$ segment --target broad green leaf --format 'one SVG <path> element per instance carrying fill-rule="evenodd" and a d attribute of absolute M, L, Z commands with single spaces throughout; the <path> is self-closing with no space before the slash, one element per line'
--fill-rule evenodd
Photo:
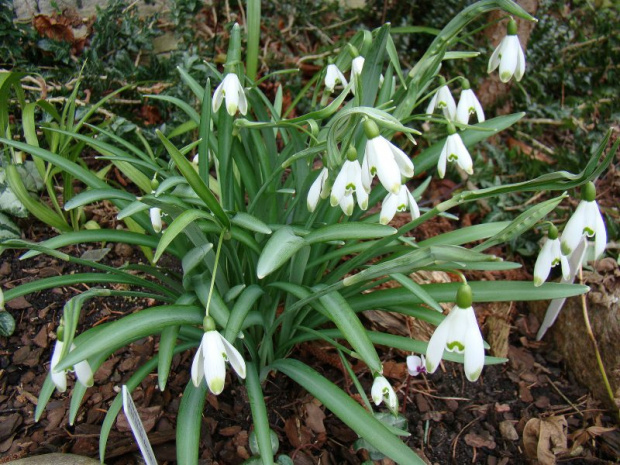
<path fill-rule="evenodd" d="M 67 356 L 60 361 L 56 369 L 60 370 L 69 368 L 79 361 L 90 358 L 100 352 L 122 347 L 140 338 L 159 333 L 169 326 L 180 325 L 201 325 L 204 317 L 204 309 L 198 306 L 180 305 L 167 305 L 145 309 L 140 312 L 126 316 L 114 322 L 99 332 L 98 337 L 87 345 L 83 345 L 70 352 Z"/>
<path fill-rule="evenodd" d="M 271 228 L 261 220 L 250 214 L 242 212 L 237 212 L 235 216 L 231 218 L 231 223 L 246 229 L 257 233 L 266 234 L 271 234 L 272 232 Z"/>
<path fill-rule="evenodd" d="M 232 343 L 235 341 L 241 329 L 247 315 L 254 304 L 265 292 L 257 285 L 251 285 L 244 289 L 236 301 L 230 313 L 224 334 L 225 338 Z"/>
<path fill-rule="evenodd" d="M 177 448 L 177 463 L 180 465 L 197 465 L 198 461 L 200 434 L 202 422 L 202 414 L 207 393 L 206 383 L 203 381 L 197 389 L 194 385 L 190 379 L 182 397 L 177 419 L 176 450 Z"/>
<path fill-rule="evenodd" d="M 367 332 L 360 320 L 344 298 L 336 292 L 332 292 L 319 298 L 319 300 L 327 311 L 330 318 L 345 336 L 346 339 L 360 357 L 374 373 L 383 373 L 382 365 L 375 348 L 368 337 Z"/>
<path fill-rule="evenodd" d="M 194 224 L 195 221 L 199 219 L 203 219 L 211 221 L 215 221 L 214 217 L 209 213 L 195 209 L 191 209 L 183 212 L 173 220 L 173 221 L 164 231 L 159 241 L 154 257 L 154 261 L 156 263 L 174 239 L 190 225 Z"/>
<path fill-rule="evenodd" d="M 509 225 L 511 221 L 502 221 L 500 222 L 486 223 L 462 228 L 436 235 L 417 244 L 421 248 L 433 245 L 460 245 L 494 236 Z"/>
<path fill-rule="evenodd" d="M 19 227 L 6 215 L 0 211 L 0 241 L 7 239 L 13 239 L 18 238 L 21 236 Z"/>
<path fill-rule="evenodd" d="M 323 227 L 313 231 L 304 237 L 304 241 L 309 245 L 320 242 L 356 240 L 373 239 L 379 237 L 385 237 L 396 233 L 396 229 L 385 225 L 369 223 L 343 223 L 339 224 L 335 224 Z"/>
<path fill-rule="evenodd" d="M 123 190 L 109 188 L 104 189 L 93 189 L 87 190 L 78 194 L 65 203 L 64 208 L 66 211 L 96 202 L 108 199 L 121 199 L 129 201 L 135 201 L 136 197 L 128 192 Z"/>
<path fill-rule="evenodd" d="M 246 387 L 252 413 L 252 419 L 263 465 L 273 465 L 273 455 L 271 437 L 271 432 L 265 402 L 265 398 L 260 385 L 258 370 L 257 366 L 251 362 L 246 363 Z"/>
<path fill-rule="evenodd" d="M 305 240 L 294 233 L 292 228 L 288 226 L 284 226 L 273 233 L 265 245 L 259 258 L 257 266 L 257 275 L 260 280 L 277 269 L 281 266 L 305 245 Z"/>
<path fill-rule="evenodd" d="M 158 357 L 159 355 L 157 375 L 159 388 L 162 393 L 165 389 L 177 340 L 179 332 L 179 326 L 169 326 L 162 331 L 159 343 Z"/>
<path fill-rule="evenodd" d="M 292 359 L 280 359 L 273 363 L 270 367 L 284 373 L 322 402 L 331 411 L 361 437 L 365 439 L 377 449 L 396 462 L 401 464 L 414 465 L 418 464 L 423 465 L 425 462 L 397 437 L 386 429 L 384 425 L 337 386 L 303 363 Z"/>

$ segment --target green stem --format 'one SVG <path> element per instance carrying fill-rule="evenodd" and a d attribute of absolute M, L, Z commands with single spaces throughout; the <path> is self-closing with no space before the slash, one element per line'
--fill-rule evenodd
<path fill-rule="evenodd" d="M 208 318 L 209 314 L 209 310 L 212 296 L 217 272 L 217 268 L 219 263 L 220 254 L 224 236 L 226 231 L 225 229 L 222 229 L 219 239 L 216 253 L 215 260 L 209 292 L 207 300 L 205 313 Z"/>

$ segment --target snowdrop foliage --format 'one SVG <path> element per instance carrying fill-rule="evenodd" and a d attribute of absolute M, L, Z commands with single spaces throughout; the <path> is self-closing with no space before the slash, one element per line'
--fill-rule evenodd
<path fill-rule="evenodd" d="M 225 99 L 226 105 L 226 109 L 230 116 L 234 116 L 238 110 L 242 115 L 246 115 L 248 107 L 244 89 L 238 77 L 235 73 L 228 73 L 214 92 L 212 102 L 212 106 L 213 112 L 217 112 Z"/>
<path fill-rule="evenodd" d="M 462 285 L 459 289 L 457 295 L 457 303 L 436 329 L 428 344 L 426 354 L 426 366 L 428 373 L 434 373 L 437 369 L 441 360 L 444 350 L 464 354 L 464 369 L 467 379 L 472 382 L 478 380 L 484 365 L 484 345 L 481 333 L 472 306 L 471 288 L 467 285 Z"/>
<path fill-rule="evenodd" d="M 583 236 L 595 238 L 595 258 L 601 257 L 605 249 L 607 241 L 607 234 L 605 224 L 601 212 L 595 199 L 596 193 L 594 185 L 590 181 L 583 189 L 582 198 L 575 211 L 567 223 L 562 235 L 561 248 L 563 254 L 568 255 L 574 250 Z"/>
<path fill-rule="evenodd" d="M 514 76 L 517 81 L 521 80 L 524 74 L 526 65 L 524 53 L 517 35 L 517 26 L 515 21 L 511 19 L 508 25 L 507 35 L 502 40 L 490 58 L 488 66 L 488 72 L 490 73 L 499 67 L 499 75 L 502 82 L 507 83 Z"/>

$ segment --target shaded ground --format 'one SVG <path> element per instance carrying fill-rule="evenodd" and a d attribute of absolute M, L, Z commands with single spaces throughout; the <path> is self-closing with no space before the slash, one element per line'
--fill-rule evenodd
<path fill-rule="evenodd" d="M 396 389 L 411 433 L 408 443 L 433 463 L 527 464 L 526 448 L 539 448 L 557 451 L 562 463 L 606 464 L 618 460 L 620 439 L 607 411 L 600 408 L 563 368 L 561 361 L 546 344 L 533 342 L 538 323 L 525 308 L 510 306 L 504 320 L 510 334 L 506 347 L 511 361 L 507 365 L 486 367 L 478 383 L 467 383 L 460 365 L 448 363 L 433 376 L 408 379 L 405 363 L 406 352 L 380 350 L 387 374 Z M 23 456 L 58 451 L 97 456 L 100 425 L 112 400 L 132 372 L 155 353 L 158 342 L 151 337 L 133 344 L 106 361 L 95 376 L 95 386 L 88 390 L 74 426 L 68 425 L 69 394 L 54 394 L 40 422 L 34 423 L 33 415 L 39 391 L 47 373 L 55 329 L 67 297 L 87 288 L 53 289 L 10 302 L 8 308 L 17 320 L 17 330 L 11 338 L 0 338 L 0 463 Z M 280 452 L 291 456 L 296 464 L 357 464 L 368 458 L 367 451 L 353 451 L 356 434 L 327 411 L 302 388 L 280 374 L 270 376 L 264 388 L 271 425 L 281 441 Z M 218 397 L 209 395 L 203 417 L 201 457 L 205 463 L 238 464 L 251 456 L 247 438 L 251 430 L 249 405 L 244 387 L 234 382 Z M 193 350 L 175 356 L 166 392 L 158 391 L 156 375 L 149 376 L 133 394 L 160 463 L 175 461 L 174 435 L 176 418 L 183 389 L 188 381 Z M 0 268 L 0 285 L 5 289 L 36 278 L 75 272 L 71 265 L 42 256 L 20 263 L 16 253 L 5 253 Z M 294 355 L 351 393 L 356 392 L 335 354 L 318 344 L 303 344 Z M 109 438 L 106 461 L 112 464 L 141 463 L 125 418 L 121 414 Z M 86 328 L 148 306 L 154 302 L 108 299 L 84 308 L 82 324 Z M 115 246 L 105 259 L 114 265 L 140 258 L 130 247 Z M 479 318 L 486 321 L 488 340 L 498 333 L 497 326 L 488 324 L 498 313 L 490 307 L 477 308 Z M 372 377 L 362 367 L 358 374 L 368 393 Z M 428 228 L 445 228 L 445 224 L 430 224 Z M 27 233 L 36 239 L 36 229 Z"/>

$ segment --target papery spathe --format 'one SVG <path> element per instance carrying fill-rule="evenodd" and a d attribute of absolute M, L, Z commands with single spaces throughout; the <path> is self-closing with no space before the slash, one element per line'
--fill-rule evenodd
<path fill-rule="evenodd" d="M 198 387 L 204 377 L 211 392 L 216 395 L 220 394 L 223 391 L 226 377 L 226 368 L 225 363 L 228 361 L 238 375 L 244 379 L 246 375 L 246 367 L 244 359 L 236 348 L 231 344 L 216 330 L 205 331 L 201 343 L 193 360 L 191 371 L 191 376 L 193 384 Z"/>
<path fill-rule="evenodd" d="M 464 368 L 467 379 L 475 382 L 481 374 L 484 364 L 484 348 L 483 339 L 472 307 L 462 308 L 456 305 L 435 330 L 428 344 L 426 354 L 426 368 L 429 373 L 434 373 L 438 367 L 443 355 L 444 350 L 464 354 Z"/>
<path fill-rule="evenodd" d="M 247 111 L 247 101 L 244 89 L 238 77 L 235 73 L 228 73 L 216 89 L 213 96 L 212 106 L 213 112 L 218 112 L 223 100 L 226 100 L 226 109 L 230 116 L 234 116 L 238 109 L 242 115 L 246 115 Z"/>

